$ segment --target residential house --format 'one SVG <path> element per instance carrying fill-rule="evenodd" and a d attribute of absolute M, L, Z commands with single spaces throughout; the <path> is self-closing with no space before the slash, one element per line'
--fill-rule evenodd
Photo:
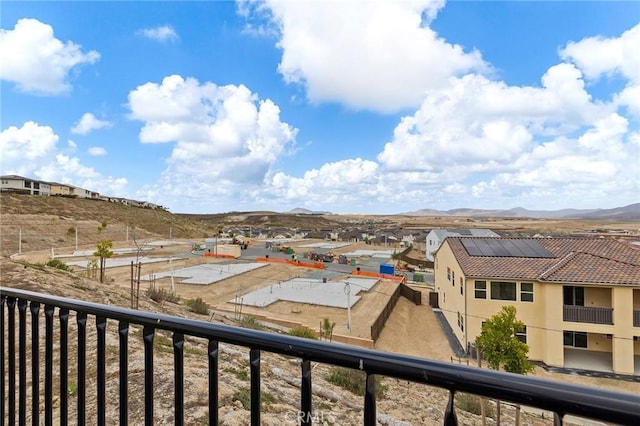
<path fill-rule="evenodd" d="M 16 175 L 4 175 L 0 177 L 0 190 L 3 192 L 11 192 L 30 195 L 40 195 L 49 196 L 51 193 L 51 188 L 49 183 L 31 179 Z"/>
<path fill-rule="evenodd" d="M 434 261 L 433 254 L 440 246 L 445 239 L 450 236 L 462 236 L 485 237 L 501 237 L 499 235 L 489 229 L 433 229 L 427 234 L 426 241 L 426 261 Z"/>
<path fill-rule="evenodd" d="M 438 294 L 438 302 L 457 339 L 464 348 L 468 348 L 480 333 L 483 321 L 499 312 L 504 305 L 513 305 L 517 311 L 517 317 L 526 324 L 524 329 L 516 331 L 516 335 L 530 347 L 529 357 L 552 366 L 614 372 L 619 374 L 640 375 L 640 248 L 630 243 L 606 238 L 499 238 L 447 237 L 435 254 L 435 289 Z"/>
<path fill-rule="evenodd" d="M 71 196 L 73 192 L 73 187 L 69 185 L 57 183 L 55 182 L 51 182 L 50 185 L 51 191 L 51 195 L 66 196 Z"/>

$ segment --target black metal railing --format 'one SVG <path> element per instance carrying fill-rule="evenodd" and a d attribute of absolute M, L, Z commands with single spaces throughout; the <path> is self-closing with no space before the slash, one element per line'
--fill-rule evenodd
<path fill-rule="evenodd" d="M 176 425 L 184 425 L 184 397 L 183 360 L 185 335 L 208 340 L 208 425 L 218 425 L 218 364 L 219 342 L 242 346 L 249 349 L 250 377 L 250 421 L 252 425 L 260 425 L 261 352 L 268 352 L 301 359 L 300 414 L 301 424 L 312 424 L 312 362 L 363 370 L 366 374 L 363 425 L 376 425 L 375 375 L 386 376 L 443 388 L 449 391 L 449 401 L 444 411 L 444 425 L 457 425 L 457 419 L 453 402 L 455 392 L 464 392 L 554 412 L 557 425 L 566 414 L 623 424 L 640 425 L 640 397 L 636 395 L 465 366 L 343 345 L 151 313 L 0 287 L 1 329 L 0 349 L 1 377 L 0 418 L 3 424 L 25 424 L 27 417 L 27 394 L 31 399 L 31 424 L 53 424 L 54 314 L 57 309 L 59 322 L 59 423 L 65 425 L 69 422 L 68 385 L 68 333 L 70 312 L 75 312 L 77 335 L 77 424 L 86 424 L 86 383 L 87 315 L 94 317 L 96 327 L 97 369 L 96 378 L 97 418 L 88 423 L 106 425 L 106 388 L 105 361 L 107 321 L 118 321 L 119 359 L 119 425 L 128 425 L 128 334 L 130 326 L 141 326 L 144 349 L 144 418 L 147 425 L 154 425 L 154 335 L 157 329 L 171 332 L 174 361 L 174 421 Z M 44 407 L 41 414 L 40 398 L 39 319 L 44 305 L 45 336 Z M 27 311 L 31 312 L 31 391 L 27 389 Z M 16 356 L 18 360 L 18 379 L 16 383 Z"/>
<path fill-rule="evenodd" d="M 633 326 L 636 327 L 640 327 L 640 310 L 634 310 L 633 313 Z"/>
<path fill-rule="evenodd" d="M 563 305 L 563 321 L 575 322 L 599 324 L 612 325 L 613 308 L 597 307 L 589 307 L 570 305 Z"/>

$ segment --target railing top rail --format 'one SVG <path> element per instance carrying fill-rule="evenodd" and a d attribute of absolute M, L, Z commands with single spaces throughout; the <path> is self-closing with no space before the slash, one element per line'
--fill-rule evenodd
<path fill-rule="evenodd" d="M 168 315 L 100 304 L 4 287 L 0 287 L 0 295 L 4 298 L 26 299 L 31 301 L 105 318 L 167 330 L 192 336 L 338 366 L 363 370 L 370 374 L 376 374 L 435 386 L 454 391 L 465 392 L 553 411 L 560 414 L 569 414 L 602 420 L 614 419 L 618 422 L 640 425 L 640 396 L 568 383 L 424 359 L 412 356 L 319 341 L 184 318 L 174 317 Z"/>

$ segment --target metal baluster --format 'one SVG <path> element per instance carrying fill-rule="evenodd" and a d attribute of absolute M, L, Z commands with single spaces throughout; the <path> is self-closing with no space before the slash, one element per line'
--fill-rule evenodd
<path fill-rule="evenodd" d="M 26 384 L 27 380 L 26 361 L 26 315 L 27 301 L 24 299 L 18 299 L 19 323 L 19 402 L 19 412 L 18 425 L 23 426 L 26 424 Z"/>
<path fill-rule="evenodd" d="M 15 313 L 16 299 L 12 297 L 7 298 L 8 314 L 8 384 L 8 425 L 15 425 L 16 403 L 15 397 L 16 393 L 16 373 L 15 356 L 16 352 L 15 333 Z"/>
<path fill-rule="evenodd" d="M 153 344 L 155 329 L 149 326 L 144 326 L 143 329 L 144 356 L 145 360 L 145 425 L 149 426 L 153 426 L 153 413 L 154 409 L 153 404 Z"/>
<path fill-rule="evenodd" d="M 6 298 L 0 294 L 0 426 L 4 426 L 6 413 L 5 412 L 5 401 L 6 397 L 5 386 L 5 315 L 5 304 Z"/>
<path fill-rule="evenodd" d="M 375 382 L 375 375 L 367 373 L 366 377 L 364 401 L 364 424 L 367 425 L 374 426 L 376 423 L 376 405 Z"/>
<path fill-rule="evenodd" d="M 174 405 L 175 409 L 174 422 L 175 426 L 182 426 L 184 423 L 184 335 L 181 333 L 173 333 L 174 370 Z"/>
<path fill-rule="evenodd" d="M 31 319 L 32 367 L 32 425 L 39 426 L 39 384 L 40 382 L 39 375 L 39 314 L 40 304 L 37 302 L 30 302 Z"/>
<path fill-rule="evenodd" d="M 250 414 L 252 426 L 260 426 L 261 395 L 260 385 L 261 381 L 260 374 L 260 349 L 250 349 L 250 376 L 251 412 Z"/>
<path fill-rule="evenodd" d="M 45 405 L 44 415 L 45 419 L 45 426 L 52 426 L 53 410 L 53 327 L 54 306 L 50 305 L 45 305 L 44 311 L 45 315 Z"/>
<path fill-rule="evenodd" d="M 312 425 L 312 385 L 311 362 L 307 359 L 303 359 L 301 365 L 302 372 L 301 383 L 301 401 L 300 412 L 303 417 L 301 420 L 301 425 Z"/>
<path fill-rule="evenodd" d="M 77 372 L 78 383 L 77 384 L 78 389 L 77 398 L 77 407 L 78 425 L 84 425 L 86 421 L 86 332 L 87 314 L 85 313 L 79 312 L 76 314 L 78 327 Z"/>
<path fill-rule="evenodd" d="M 119 337 L 119 383 L 120 387 L 119 392 L 119 408 L 120 426 L 128 426 L 128 341 L 129 323 L 120 320 L 118 329 Z"/>
<path fill-rule="evenodd" d="M 69 392 L 68 385 L 68 330 L 69 310 L 65 308 L 60 308 L 59 312 L 60 324 L 60 404 L 60 419 L 61 425 L 66 426 L 68 423 L 68 396 Z"/>
<path fill-rule="evenodd" d="M 100 426 L 105 426 L 106 422 L 106 399 L 105 395 L 106 391 L 106 330 L 107 321 L 105 317 L 98 317 L 96 319 L 97 341 L 97 424 Z"/>
<path fill-rule="evenodd" d="M 213 340 L 209 340 L 208 345 L 208 353 L 209 385 L 208 389 L 209 407 L 209 425 L 218 425 L 218 365 L 219 345 L 218 341 Z"/>
<path fill-rule="evenodd" d="M 450 390 L 449 399 L 444 414 L 444 426 L 458 426 L 457 416 L 455 412 L 454 400 L 455 394 L 455 390 Z"/>

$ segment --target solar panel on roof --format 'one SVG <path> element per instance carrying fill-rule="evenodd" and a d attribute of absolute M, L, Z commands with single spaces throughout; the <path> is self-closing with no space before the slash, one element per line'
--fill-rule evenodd
<path fill-rule="evenodd" d="M 482 255 L 480 250 L 476 245 L 474 240 L 462 240 L 463 245 L 467 251 L 470 256 L 480 256 Z"/>
<path fill-rule="evenodd" d="M 556 257 L 552 253 L 542 246 L 538 241 L 530 240 L 521 240 L 494 238 L 488 238 L 484 239 L 460 239 L 469 256 L 504 257 L 550 258 Z"/>

